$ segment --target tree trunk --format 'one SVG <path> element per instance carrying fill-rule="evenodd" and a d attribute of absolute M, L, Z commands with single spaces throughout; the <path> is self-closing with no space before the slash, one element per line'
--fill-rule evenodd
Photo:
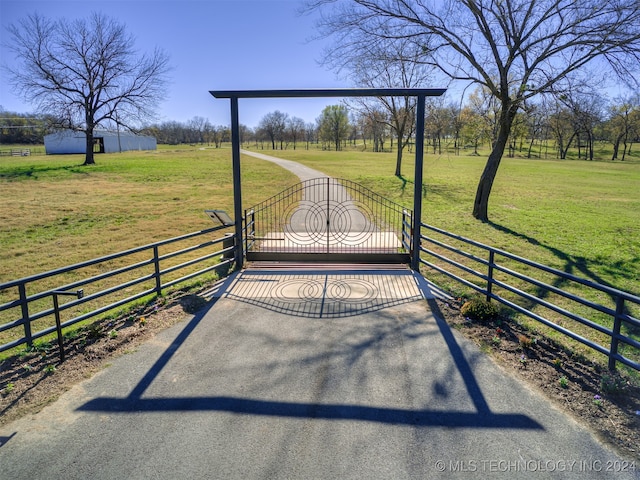
<path fill-rule="evenodd" d="M 617 136 L 613 144 L 613 154 L 611 160 L 613 161 L 617 159 L 619 150 L 620 143 L 622 140 L 623 135 L 618 135 L 620 136 Z"/>
<path fill-rule="evenodd" d="M 532 149 L 534 145 L 535 139 L 536 138 L 532 138 L 528 148 L 527 158 L 532 158 Z"/>
<path fill-rule="evenodd" d="M 85 161 L 83 165 L 95 165 L 94 154 L 94 142 L 93 129 L 89 129 L 85 132 L 86 140 L 86 150 Z"/>
<path fill-rule="evenodd" d="M 563 149 L 561 153 L 561 160 L 565 160 L 568 153 L 568 151 L 573 140 L 576 136 L 575 132 L 569 139 L 567 143 L 566 148 Z M 578 146 L 579 144 L 579 138 L 578 140 Z"/>
<path fill-rule="evenodd" d="M 488 203 L 493 184 L 503 155 L 507 145 L 511 128 L 517 109 L 514 105 L 507 103 L 503 101 L 503 105 L 500 120 L 500 125 L 497 137 L 478 184 L 473 210 L 473 216 L 477 219 L 487 223 L 488 220 Z"/>
<path fill-rule="evenodd" d="M 398 137 L 397 148 L 396 165 L 395 172 L 395 176 L 400 178 L 401 174 L 402 159 L 403 151 L 403 146 L 402 139 Z"/>

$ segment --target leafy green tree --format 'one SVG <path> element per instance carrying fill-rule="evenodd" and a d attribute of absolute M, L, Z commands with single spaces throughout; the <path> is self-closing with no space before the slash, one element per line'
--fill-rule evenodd
<path fill-rule="evenodd" d="M 336 151 L 341 150 L 343 142 L 347 140 L 350 130 L 349 117 L 347 108 L 343 105 L 329 105 L 323 109 L 322 113 L 318 120 L 320 140 L 334 145 Z"/>

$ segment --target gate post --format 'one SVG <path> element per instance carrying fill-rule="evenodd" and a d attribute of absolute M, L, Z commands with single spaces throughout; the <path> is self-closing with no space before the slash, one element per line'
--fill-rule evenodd
<path fill-rule="evenodd" d="M 415 271 L 419 272 L 420 262 L 420 249 L 421 243 L 420 239 L 421 231 L 421 222 L 423 178 L 424 137 L 426 96 L 422 94 L 417 95 L 416 144 L 414 184 L 414 197 L 412 242 L 411 263 L 411 269 Z"/>
<path fill-rule="evenodd" d="M 241 185 L 240 152 L 240 141 L 238 103 L 238 97 L 231 97 L 231 125 L 232 147 L 233 193 L 234 191 L 234 206 L 235 234 L 236 238 L 235 245 L 235 268 L 238 270 L 242 269 L 244 256 L 243 247 L 242 227 L 243 217 Z"/>

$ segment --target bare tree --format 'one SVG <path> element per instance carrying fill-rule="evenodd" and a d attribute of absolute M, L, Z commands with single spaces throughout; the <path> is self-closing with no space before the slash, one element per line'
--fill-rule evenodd
<path fill-rule="evenodd" d="M 276 149 L 276 143 L 280 142 L 280 149 L 282 150 L 288 115 L 288 114 L 276 110 L 276 111 L 266 114 L 261 120 L 258 128 L 268 137 L 271 142 L 273 151 Z"/>
<path fill-rule="evenodd" d="M 203 117 L 196 116 L 187 122 L 186 128 L 189 133 L 189 143 L 203 143 L 205 135 L 205 130 L 210 130 L 210 125 L 206 125 L 210 122 Z"/>
<path fill-rule="evenodd" d="M 439 99 L 429 103 L 427 109 L 427 113 L 425 123 L 426 127 L 425 128 L 429 133 L 432 139 L 433 145 L 433 154 L 442 154 L 442 139 L 450 133 L 452 120 L 450 110 L 444 106 L 444 99 Z"/>
<path fill-rule="evenodd" d="M 383 152 L 386 139 L 389 122 L 388 117 L 388 112 L 383 111 L 380 107 L 369 109 L 361 113 L 359 118 L 362 124 L 363 138 L 370 138 L 373 143 L 373 152 Z"/>
<path fill-rule="evenodd" d="M 555 140 L 557 153 L 558 157 L 563 160 L 566 159 L 567 152 L 575 135 L 575 130 L 572 118 L 572 112 L 565 106 L 556 100 L 548 105 L 550 114 L 548 120 L 550 131 Z"/>
<path fill-rule="evenodd" d="M 613 146 L 612 161 L 618 159 L 620 143 L 623 143 L 623 148 L 621 160 L 624 161 L 626 157 L 629 141 L 633 142 L 633 130 L 640 131 L 640 94 L 627 97 L 621 97 L 617 98 L 614 104 L 610 105 L 609 110 L 609 118 L 608 125 Z"/>
<path fill-rule="evenodd" d="M 317 135 L 318 129 L 316 124 L 312 122 L 305 123 L 304 136 L 306 144 L 306 150 L 309 150 L 309 146 L 311 142 L 317 141 Z"/>
<path fill-rule="evenodd" d="M 604 106 L 600 96 L 592 92 L 582 92 L 579 88 L 556 96 L 560 104 L 564 106 L 568 115 L 573 131 L 570 138 L 565 147 L 565 151 L 562 157 L 566 158 L 567 151 L 570 146 L 572 141 L 576 140 L 578 151 L 578 159 L 582 158 L 582 151 L 584 146 L 584 157 L 593 160 L 594 156 L 594 131 L 597 125 L 601 123 L 602 113 Z"/>
<path fill-rule="evenodd" d="M 7 67 L 14 88 L 25 100 L 36 105 L 38 111 L 64 118 L 67 126 L 84 132 L 86 136 L 86 150 L 85 165 L 94 164 L 93 137 L 94 129 L 103 123 L 111 122 L 130 129 L 137 123 L 152 116 L 159 101 L 163 98 L 168 70 L 168 56 L 158 48 L 150 55 L 139 56 L 134 49 L 134 38 L 125 31 L 125 26 L 96 12 L 86 20 L 67 20 L 51 21 L 35 13 L 8 27 L 11 48 L 20 62 L 13 68 Z"/>
<path fill-rule="evenodd" d="M 324 62 L 338 72 L 347 71 L 347 75 L 357 86 L 372 88 L 416 87 L 423 86 L 429 81 L 431 69 L 416 60 L 422 55 L 422 49 L 410 39 L 402 38 L 382 43 L 366 41 L 370 38 L 356 28 L 351 34 L 349 45 L 353 48 L 343 48 L 340 55 L 336 56 L 329 55 Z M 402 160 L 404 150 L 415 131 L 415 97 L 384 97 L 377 99 L 354 99 L 350 104 L 360 110 L 369 112 L 381 106 L 387 113 L 386 122 L 395 135 L 397 142 L 395 176 L 401 176 Z"/>
<path fill-rule="evenodd" d="M 542 106 L 538 104 L 525 105 L 525 114 L 526 130 L 528 135 L 529 143 L 527 154 L 527 158 L 532 158 L 533 154 L 532 153 L 536 140 L 542 140 L 541 136 L 544 129 L 548 117 Z"/>
<path fill-rule="evenodd" d="M 228 131 L 228 127 L 221 125 L 211 126 L 211 137 L 210 137 L 214 144 L 216 148 L 220 148 L 226 137 L 226 132 Z"/>
<path fill-rule="evenodd" d="M 303 137 L 305 128 L 305 123 L 303 119 L 295 116 L 288 119 L 286 123 L 286 133 L 288 138 L 293 144 L 293 148 L 295 151 L 296 147 L 297 141 Z"/>
<path fill-rule="evenodd" d="M 473 216 L 483 221 L 488 221 L 488 199 L 517 113 L 527 99 L 559 87 L 568 76 L 599 60 L 609 68 L 608 75 L 617 74 L 636 86 L 640 54 L 640 2 L 633 0 L 602 1 L 597 0 L 444 0 L 437 2 L 422 0 L 307 0 L 307 8 L 314 9 L 331 6 L 324 11 L 319 25 L 322 34 L 337 35 L 337 41 L 330 54 L 337 55 L 352 46 L 350 31 L 357 30 L 374 42 L 393 41 L 398 38 L 410 38 L 423 49 L 423 62 L 434 67 L 450 79 L 476 83 L 487 89 L 498 101 L 500 106 L 498 134 L 479 181 L 474 202 Z"/>
<path fill-rule="evenodd" d="M 245 143 L 249 144 L 253 138 L 254 134 L 254 132 L 251 128 L 244 124 L 240 124 L 239 127 L 239 131 L 240 141 L 241 145 Z M 230 128 L 228 128 L 229 134 L 229 138 L 230 136 Z"/>
<path fill-rule="evenodd" d="M 584 155 L 585 159 L 594 160 L 595 129 L 602 121 L 604 106 L 601 96 L 594 94 L 590 95 L 583 95 L 576 98 L 572 103 L 577 129 L 579 142 L 578 147 L 578 158 L 582 157 L 581 147 L 584 145 L 585 149 Z M 584 144 L 581 141 L 584 137 Z"/>
<path fill-rule="evenodd" d="M 460 134 L 463 127 L 462 121 L 461 117 L 462 105 L 451 102 L 447 108 L 449 115 L 454 145 L 454 151 L 457 156 L 460 152 Z"/>

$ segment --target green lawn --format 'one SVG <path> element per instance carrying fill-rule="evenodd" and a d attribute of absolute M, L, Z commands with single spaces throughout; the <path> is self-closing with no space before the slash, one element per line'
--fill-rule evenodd
<path fill-rule="evenodd" d="M 212 227 L 211 221 L 204 213 L 204 209 L 223 209 L 233 215 L 233 194 L 230 149 L 180 148 L 163 148 L 153 152 L 131 152 L 119 154 L 104 154 L 96 156 L 96 166 L 82 167 L 83 155 L 0 157 L 0 188 L 2 192 L 0 207 L 0 265 L 0 282 L 8 281 L 161 240 Z M 244 198 L 247 204 L 255 203 L 278 192 L 295 181 L 297 177 L 268 163 L 248 158 L 243 165 Z"/>
<path fill-rule="evenodd" d="M 0 157 L 0 241 L 1 282 L 204 228 L 212 225 L 202 210 L 219 207 L 233 213 L 230 149 L 161 147 L 158 151 L 99 155 L 95 167 L 82 167 L 83 156 Z M 470 216 L 477 180 L 484 165 L 484 157 L 464 156 L 425 156 L 423 222 L 584 277 L 640 294 L 640 163 L 504 159 L 495 182 L 489 208 L 491 223 L 480 223 Z M 338 152 L 302 149 L 264 152 L 300 162 L 336 177 L 351 179 L 409 208 L 413 201 L 413 155 L 407 153 L 403 168 L 404 180 L 394 176 L 395 154 L 352 151 Z M 297 180 L 294 176 L 269 163 L 246 157 L 242 163 L 244 208 L 255 204 Z"/>
<path fill-rule="evenodd" d="M 95 166 L 83 167 L 81 155 L 61 156 L 0 157 L 0 186 L 2 193 L 0 208 L 0 283 L 213 226 L 202 210 L 216 208 L 233 213 L 231 150 L 227 145 L 223 149 L 162 146 L 157 151 L 97 155 Z M 570 161 L 505 158 L 496 179 L 489 205 L 490 224 L 478 222 L 470 215 L 475 191 L 486 157 L 467 155 L 435 155 L 427 151 L 424 170 L 423 222 L 585 278 L 640 295 L 640 162 Z M 406 153 L 402 179 L 394 176 L 395 154 L 364 152 L 353 149 L 340 152 L 312 150 L 257 151 L 300 162 L 335 177 L 350 179 L 410 209 L 413 202 L 413 154 Z M 297 182 L 297 178 L 271 163 L 244 156 L 242 165 L 244 209 L 253 205 Z"/>

